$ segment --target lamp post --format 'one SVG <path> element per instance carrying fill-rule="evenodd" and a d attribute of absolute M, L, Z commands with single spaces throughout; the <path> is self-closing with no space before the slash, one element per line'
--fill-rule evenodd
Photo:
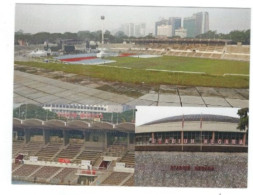
<path fill-rule="evenodd" d="M 105 19 L 105 16 L 101 16 L 102 24 L 102 34 L 101 43 L 103 46 L 104 42 L 104 24 L 103 20 Z"/>

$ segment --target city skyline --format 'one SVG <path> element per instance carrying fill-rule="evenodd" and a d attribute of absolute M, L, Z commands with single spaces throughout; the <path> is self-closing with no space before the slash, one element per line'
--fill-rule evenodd
<path fill-rule="evenodd" d="M 103 14 L 105 17 L 104 24 L 105 30 L 109 30 L 110 32 L 114 32 L 121 28 L 119 27 L 126 23 L 132 23 L 137 24 L 142 23 L 146 23 L 146 34 L 150 33 L 155 34 L 155 22 L 172 17 L 179 17 L 183 20 L 185 18 L 190 17 L 194 14 L 200 12 L 209 12 L 209 29 L 213 31 L 215 30 L 219 33 L 228 33 L 234 30 L 245 30 L 250 29 L 250 8 L 214 8 L 170 7 L 154 7 L 120 6 L 98 6 L 76 5 L 71 5 L 21 4 L 16 4 L 15 27 L 15 32 L 21 29 L 26 33 L 48 32 L 53 33 L 76 32 L 85 30 L 94 31 L 100 30 L 102 25 L 100 18 Z"/>

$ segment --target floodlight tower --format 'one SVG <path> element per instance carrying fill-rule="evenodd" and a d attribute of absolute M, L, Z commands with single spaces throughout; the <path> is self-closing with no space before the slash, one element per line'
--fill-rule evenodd
<path fill-rule="evenodd" d="M 105 18 L 105 16 L 101 16 L 102 24 L 102 41 L 101 39 L 102 46 L 104 43 L 104 22 L 103 22 Z"/>

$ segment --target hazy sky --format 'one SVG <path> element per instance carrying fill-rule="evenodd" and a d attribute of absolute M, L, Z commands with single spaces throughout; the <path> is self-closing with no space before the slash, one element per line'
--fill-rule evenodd
<path fill-rule="evenodd" d="M 16 4 L 15 25 L 15 31 L 21 29 L 27 33 L 35 33 L 43 31 L 46 32 L 77 32 L 81 30 L 88 30 L 93 31 L 101 29 L 101 23 L 100 16 L 104 14 L 105 18 L 104 25 L 106 29 L 110 31 L 118 29 L 123 23 L 133 23 L 137 24 L 142 22 L 146 23 L 146 31 L 149 32 L 154 33 L 155 22 L 162 18 L 177 17 L 188 17 L 197 12 L 204 11 L 210 12 L 209 13 L 210 30 L 217 30 L 217 32 L 226 33 L 232 30 L 245 30 L 250 28 L 250 9 L 234 8 L 209 8 L 163 7 L 145 7 L 123 6 L 97 6 L 75 5 L 59 5 L 27 4 Z"/>
<path fill-rule="evenodd" d="M 164 107 L 158 106 L 160 107 L 152 106 L 137 106 L 136 109 L 137 109 L 136 116 L 136 126 L 137 126 L 156 120 L 172 116 L 175 116 L 191 114 L 213 114 L 227 116 L 239 118 L 239 114 L 237 116 L 238 108 L 217 108 L 197 107 Z"/>

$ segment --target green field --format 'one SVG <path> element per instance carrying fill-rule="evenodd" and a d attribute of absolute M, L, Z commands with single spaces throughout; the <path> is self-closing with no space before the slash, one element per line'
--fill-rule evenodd
<path fill-rule="evenodd" d="M 232 74 L 249 74 L 249 62 L 221 60 L 181 57 L 169 56 L 164 56 L 159 58 L 152 58 L 146 59 L 127 57 L 114 57 L 109 59 L 118 61 L 115 63 L 108 64 L 104 66 L 70 65 L 59 63 L 28 62 L 14 62 L 17 64 L 41 68 L 47 69 L 53 71 L 61 71 L 98 78 L 108 81 L 114 81 L 132 83 L 144 83 L 153 85 L 160 84 L 171 84 L 176 85 L 197 86 L 221 87 L 236 88 L 249 88 L 249 77 L 245 76 L 222 76 L 227 73 Z M 147 71 L 144 69 L 152 69 L 163 70 L 178 71 L 205 72 L 205 74 L 193 74 L 181 73 L 161 72 Z M 106 66 L 128 67 L 132 69 L 122 69 Z"/>
<path fill-rule="evenodd" d="M 199 58 L 186 57 L 168 56 L 164 56 L 162 57 L 145 59 L 145 58 L 121 57 L 109 58 L 118 62 L 112 64 L 110 65 L 118 66 L 134 68 L 139 69 L 153 69 L 164 70 L 181 71 L 204 72 L 208 74 L 215 75 L 222 75 L 226 73 L 235 74 L 249 74 L 249 62 L 238 61 L 224 60 L 207 59 Z"/>

